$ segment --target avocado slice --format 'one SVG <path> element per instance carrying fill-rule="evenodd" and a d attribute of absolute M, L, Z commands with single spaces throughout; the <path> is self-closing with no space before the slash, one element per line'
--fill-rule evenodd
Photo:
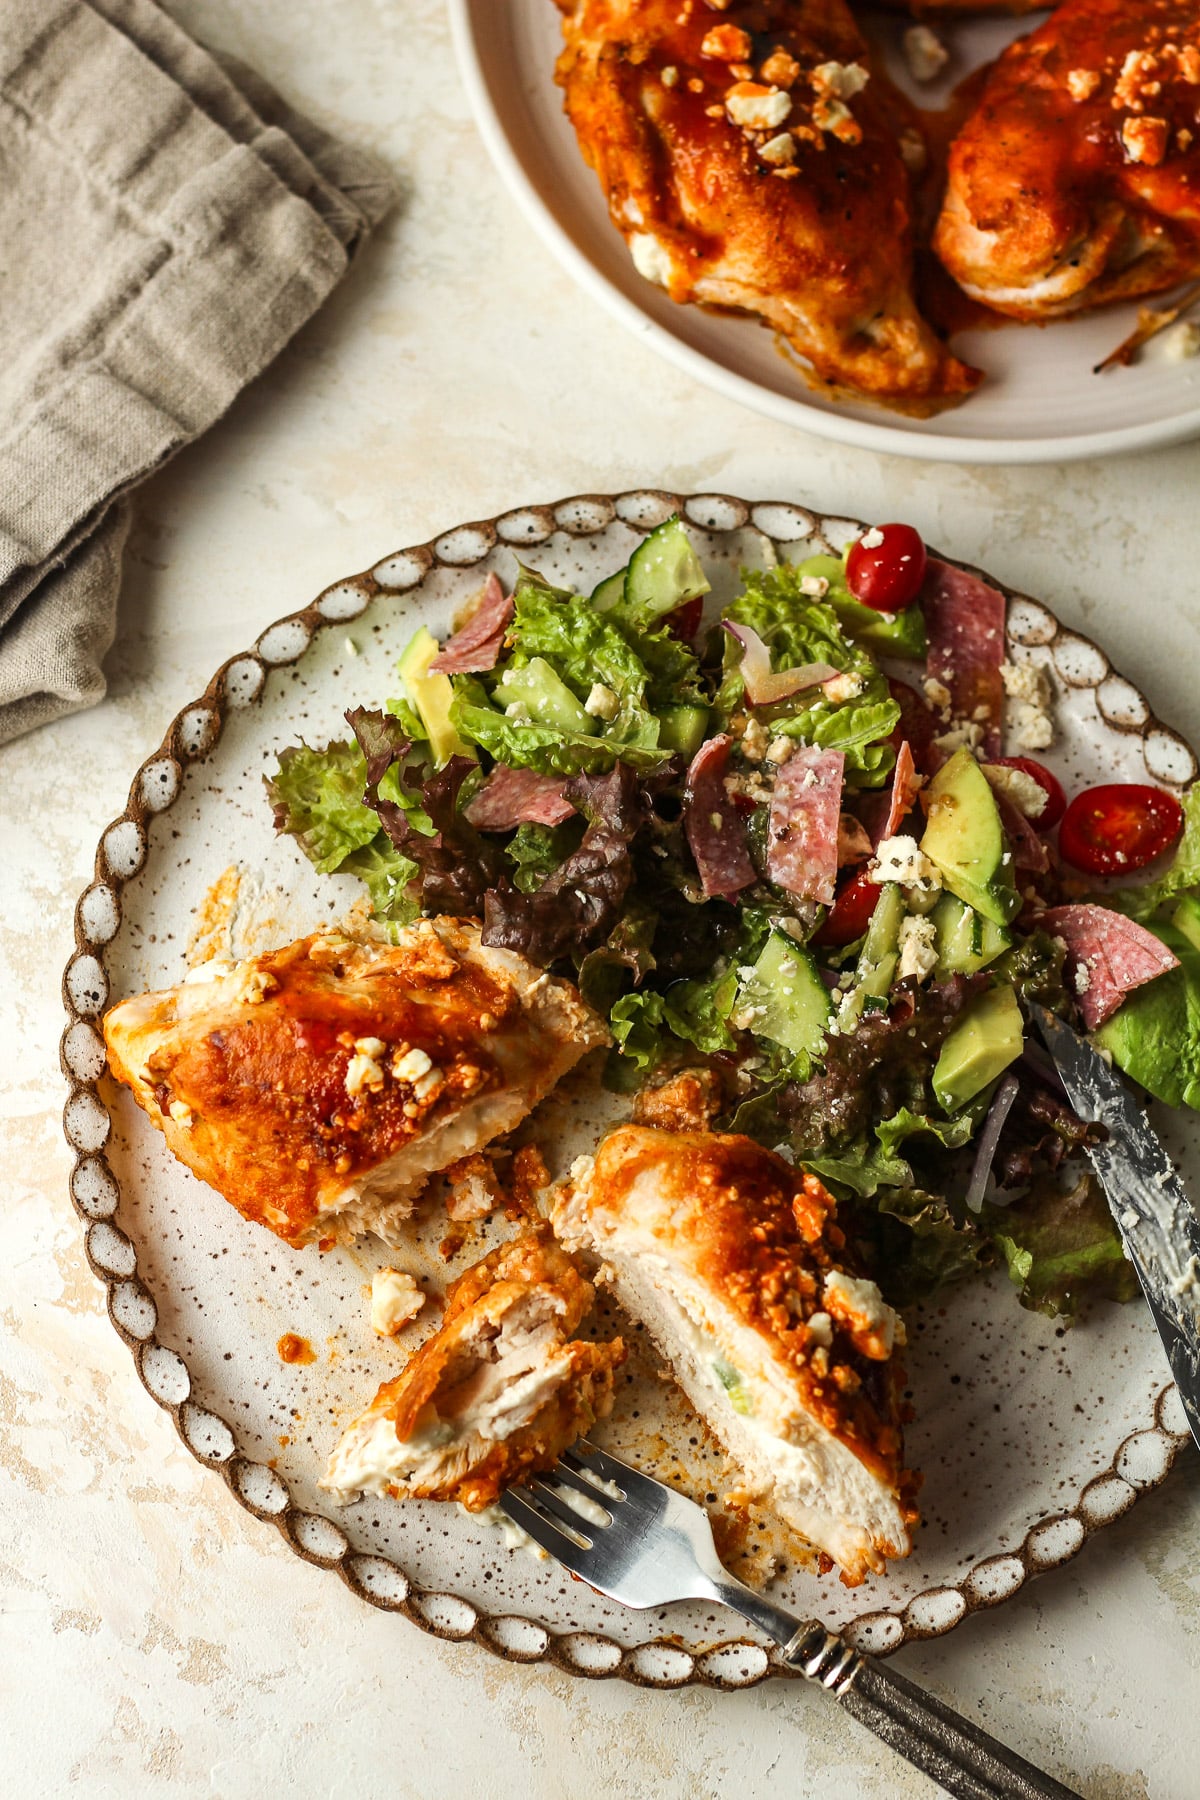
<path fill-rule="evenodd" d="M 1014 989 L 1006 985 L 990 989 L 971 1003 L 945 1041 L 933 1074 L 933 1088 L 937 1100 L 947 1113 L 954 1113 L 1004 1071 L 1022 1052 L 1024 1032 L 1023 1018 Z"/>
<path fill-rule="evenodd" d="M 1012 854 L 1007 845 L 992 790 L 971 751 L 962 747 L 945 764 L 927 788 L 928 818 L 920 849 L 940 870 L 944 886 L 977 912 L 1003 928 L 1020 910 L 1021 900 L 1014 883 Z"/>
<path fill-rule="evenodd" d="M 427 627 L 422 626 L 414 635 L 400 657 L 398 670 L 426 729 L 435 763 L 441 767 L 455 754 L 475 758 L 474 753 L 457 732 L 449 716 L 454 692 L 449 677 L 442 673 L 429 674 L 429 664 L 438 655 L 439 643 Z"/>
<path fill-rule="evenodd" d="M 1159 976 L 1133 992 L 1107 1021 L 1092 1034 L 1094 1042 L 1110 1054 L 1114 1063 L 1149 1092 L 1172 1107 L 1186 1104 L 1200 1110 L 1200 953 L 1191 937 L 1173 925 L 1155 923 L 1149 927 L 1179 959 L 1180 967 Z M 1195 929 L 1195 918 L 1181 905 L 1174 916 L 1178 923 L 1181 911 Z"/>
<path fill-rule="evenodd" d="M 806 1052 L 816 1054 L 822 1049 L 832 1009 L 831 997 L 807 948 L 776 932 L 771 932 L 755 966 L 742 984 L 737 1001 L 737 1013 L 755 1035 L 768 1038 L 795 1054 Z"/>

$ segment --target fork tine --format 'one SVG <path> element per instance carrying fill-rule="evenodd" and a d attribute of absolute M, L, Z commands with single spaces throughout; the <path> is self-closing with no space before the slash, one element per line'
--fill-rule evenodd
<path fill-rule="evenodd" d="M 582 1541 L 582 1547 L 590 1548 L 598 1527 L 587 1520 L 571 1505 L 570 1500 L 549 1484 L 547 1478 L 541 1477 L 531 1484 L 532 1494 L 537 1504 L 547 1512 L 569 1532 L 577 1535 Z"/>
<path fill-rule="evenodd" d="M 622 1503 L 598 1484 L 599 1477 L 591 1479 L 581 1457 L 574 1460 L 582 1466 L 578 1468 L 572 1466 L 566 1459 L 568 1453 L 564 1452 L 553 1468 L 553 1479 L 562 1483 L 611 1512 L 614 1507 Z"/>
<path fill-rule="evenodd" d="M 611 1481 L 631 1497 L 639 1493 L 647 1499 L 664 1491 L 664 1484 L 604 1451 L 589 1440 L 579 1439 L 572 1448 L 572 1453 L 604 1480 Z"/>
<path fill-rule="evenodd" d="M 581 1545 L 556 1523 L 549 1519 L 523 1496 L 511 1489 L 505 1489 L 501 1497 L 501 1504 L 511 1520 L 552 1556 L 573 1572 L 577 1572 L 577 1561 L 586 1554 Z"/>

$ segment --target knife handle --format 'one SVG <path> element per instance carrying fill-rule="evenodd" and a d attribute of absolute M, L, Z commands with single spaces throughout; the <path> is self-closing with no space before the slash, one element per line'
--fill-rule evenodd
<path fill-rule="evenodd" d="M 829 1690 L 853 1716 L 958 1800 L 1082 1800 L 1076 1792 L 1039 1770 L 974 1724 L 897 1672 L 849 1648 L 841 1638 L 819 1626 L 809 1626 L 784 1649 L 784 1660 Z"/>

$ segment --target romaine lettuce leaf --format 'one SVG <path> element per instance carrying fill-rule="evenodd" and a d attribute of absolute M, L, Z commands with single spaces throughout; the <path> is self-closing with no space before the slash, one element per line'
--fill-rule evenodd
<path fill-rule="evenodd" d="M 1151 919 L 1160 908 L 1186 891 L 1200 888 L 1200 783 L 1196 783 L 1182 797 L 1184 830 L 1169 866 L 1161 876 L 1146 884 L 1093 896 L 1098 902 L 1143 922 Z"/>
<path fill-rule="evenodd" d="M 886 679 L 869 653 L 846 639 L 833 607 L 802 594 L 800 573 L 786 566 L 766 571 L 743 571 L 745 590 L 725 611 L 724 617 L 753 628 L 768 646 L 775 670 L 822 661 L 858 679 L 859 692 L 844 702 L 831 701 L 820 688 L 801 691 L 792 699 L 770 708 L 770 729 L 820 747 L 841 750 L 846 756 L 846 779 L 859 786 L 880 786 L 895 759 L 887 740 L 900 718 L 899 704 L 892 699 Z M 743 702 L 740 646 L 730 637 L 724 648 L 724 673 L 716 704 L 719 714 L 727 720 Z"/>
<path fill-rule="evenodd" d="M 340 872 L 358 877 L 366 886 L 375 918 L 396 927 L 409 923 L 420 914 L 420 900 L 411 889 L 420 874 L 418 865 L 394 848 L 383 829 L 379 831 L 370 844 L 351 853 L 342 864 Z"/>
<path fill-rule="evenodd" d="M 816 1156 L 804 1156 L 800 1161 L 800 1167 L 824 1180 L 864 1198 L 873 1197 L 881 1187 L 911 1187 L 914 1178 L 912 1168 L 901 1158 L 888 1154 L 865 1137 Z"/>
<path fill-rule="evenodd" d="M 633 1063 L 640 1075 L 648 1074 L 656 1067 L 663 1053 L 664 1003 L 661 995 L 651 990 L 642 990 L 625 995 L 613 1005 L 610 1014 L 610 1027 L 623 1058 Z"/>
<path fill-rule="evenodd" d="M 264 779 L 274 810 L 275 829 L 295 837 L 303 851 L 321 874 L 338 870 L 352 853 L 369 845 L 381 829 L 378 816 L 362 802 L 367 762 L 355 741 L 336 741 L 319 751 L 301 743 L 283 750 L 274 775 Z"/>
<path fill-rule="evenodd" d="M 1007 1209 L 984 1205 L 983 1224 L 1002 1254 L 1023 1306 L 1050 1316 L 1074 1317 L 1082 1300 L 1102 1298 L 1123 1301 L 1136 1297 L 1140 1287 L 1132 1264 L 1126 1259 L 1121 1240 L 1102 1191 L 1091 1173 L 1083 1170 L 1070 1188 L 1064 1190 L 1054 1175 L 1043 1177 L 1022 1200 Z"/>
<path fill-rule="evenodd" d="M 845 636 L 853 642 L 867 645 L 879 653 L 901 658 L 924 658 L 927 646 L 923 615 L 917 603 L 894 615 L 885 614 L 864 605 L 851 594 L 846 579 L 845 562 L 839 557 L 819 555 L 807 559 L 795 566 L 798 577 L 817 577 L 830 583 L 823 600 L 834 612 Z"/>
<path fill-rule="evenodd" d="M 958 1149 L 970 1142 L 987 1110 L 991 1095 L 990 1087 L 957 1112 L 947 1117 L 927 1116 L 903 1107 L 890 1117 L 874 1126 L 875 1136 L 884 1157 L 894 1156 L 902 1143 L 915 1136 L 930 1136 L 945 1149 Z"/>

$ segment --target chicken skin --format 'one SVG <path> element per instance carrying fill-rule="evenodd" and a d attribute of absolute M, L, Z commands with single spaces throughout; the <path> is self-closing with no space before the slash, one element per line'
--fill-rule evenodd
<path fill-rule="evenodd" d="M 968 295 L 1020 320 L 1046 320 L 1112 301 L 1157 293 L 1200 271 L 1200 14 L 1194 0 L 1066 0 L 1041 27 L 1009 47 L 993 67 L 976 106 L 950 150 L 947 190 L 933 240 L 937 255 Z"/>
<path fill-rule="evenodd" d="M 596 1256 L 624 1307 L 643 1323 L 690 1401 L 724 1445 L 741 1476 L 730 1502 L 761 1501 L 839 1567 L 848 1586 L 910 1551 L 912 1477 L 903 1470 L 898 1398 L 904 1382 L 892 1350 L 903 1341 L 903 1325 L 872 1283 L 848 1272 L 833 1199 L 820 1182 L 744 1136 L 624 1126 L 606 1136 L 594 1159 L 580 1159 L 552 1198 L 551 1220 L 562 1243 Z"/>
<path fill-rule="evenodd" d="M 675 299 L 758 316 L 781 335 L 824 385 L 922 417 L 963 399 L 980 378 L 948 351 L 919 313 L 912 291 L 913 209 L 905 151 L 918 163 L 925 151 L 913 114 L 879 74 L 844 0 L 764 0 L 716 9 L 698 0 L 562 0 L 566 46 L 556 69 L 568 115 L 639 271 Z"/>
<path fill-rule="evenodd" d="M 478 923 L 447 918 L 416 922 L 393 944 L 362 942 L 333 930 L 236 963 L 209 962 L 175 988 L 130 998 L 111 1009 L 103 1022 L 110 1063 L 180 1159 L 250 1219 L 265 1225 L 294 1246 L 348 1242 L 371 1230 L 387 1240 L 408 1216 L 427 1177 L 514 1127 L 591 1046 L 609 1041 L 607 1031 L 569 983 L 549 976 L 514 953 L 482 947 Z"/>
<path fill-rule="evenodd" d="M 362 1492 L 383 1496 L 457 1500 L 473 1511 L 495 1503 L 505 1486 L 552 1467 L 559 1454 L 612 1408 L 613 1371 L 626 1359 L 622 1339 L 601 1343 L 571 1341 L 595 1294 L 542 1224 L 531 1227 L 466 1271 L 448 1290 L 442 1326 L 418 1351 L 399 1376 L 384 1384 L 368 1408 L 352 1423 L 333 1452 L 321 1485 L 345 1502 Z"/>

